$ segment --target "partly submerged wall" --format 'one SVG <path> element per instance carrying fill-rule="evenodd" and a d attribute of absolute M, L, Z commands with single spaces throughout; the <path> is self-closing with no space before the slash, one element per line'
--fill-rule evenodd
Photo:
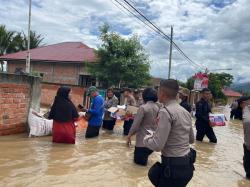
<path fill-rule="evenodd" d="M 31 107 L 38 111 L 40 110 L 41 85 L 41 78 L 27 75 L 19 75 L 4 73 L 0 73 L 0 135 L 7 135 L 25 132 L 28 128 L 27 122 L 28 118 L 29 109 Z"/>

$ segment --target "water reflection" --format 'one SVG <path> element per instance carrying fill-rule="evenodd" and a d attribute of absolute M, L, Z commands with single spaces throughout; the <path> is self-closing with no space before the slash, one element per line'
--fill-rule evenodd
<path fill-rule="evenodd" d="M 148 187 L 152 186 L 147 177 L 147 172 L 150 166 L 156 161 L 160 159 L 159 153 L 153 153 L 149 159 L 149 166 L 145 167 L 135 165 L 132 160 L 133 156 L 133 148 L 127 148 L 125 145 L 125 139 L 122 135 L 122 125 L 116 125 L 114 133 L 107 132 L 103 131 L 98 139 L 84 140 L 84 129 L 79 129 L 77 136 L 77 140 L 76 145 L 51 144 L 51 137 L 34 138 L 30 139 L 24 134 L 12 136 L 0 137 L 0 186 L 66 186 L 115 187 L 119 186 L 138 187 Z M 216 127 L 215 130 L 218 140 L 218 145 L 209 144 L 206 138 L 203 143 L 197 142 L 194 145 L 198 152 L 195 175 L 189 186 L 194 187 L 218 186 L 235 187 L 235 186 L 244 187 L 250 186 L 250 182 L 244 179 L 244 172 L 242 164 L 243 148 L 242 149 L 243 135 L 242 126 L 240 121 L 232 121 L 225 127 Z"/>

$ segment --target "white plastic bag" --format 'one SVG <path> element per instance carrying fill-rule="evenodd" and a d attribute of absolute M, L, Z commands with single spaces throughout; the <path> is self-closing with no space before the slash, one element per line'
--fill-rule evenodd
<path fill-rule="evenodd" d="M 45 118 L 38 114 L 35 110 L 31 109 L 30 110 L 28 118 L 28 122 L 30 129 L 29 137 L 36 136 L 43 136 L 50 135 L 52 132 L 53 120 L 49 120 Z"/>

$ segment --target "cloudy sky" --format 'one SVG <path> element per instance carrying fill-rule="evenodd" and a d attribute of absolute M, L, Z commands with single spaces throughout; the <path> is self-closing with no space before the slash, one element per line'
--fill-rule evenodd
<path fill-rule="evenodd" d="M 208 67 L 211 71 L 221 68 L 234 68 L 229 72 L 235 76 L 235 81 L 240 82 L 250 81 L 250 5 L 249 0 L 127 0 L 142 12 L 168 35 L 170 35 L 170 25 L 174 26 L 174 40 L 179 47 L 186 53 L 188 57 L 201 66 Z M 151 73 L 153 76 L 166 78 L 168 73 L 168 63 L 169 43 L 137 20 L 127 12 L 113 0 L 32 0 L 32 29 L 43 35 L 45 39 L 43 43 L 50 44 L 66 41 L 80 41 L 92 47 L 97 48 L 100 43 L 98 36 L 98 27 L 107 22 L 112 26 L 113 30 L 126 37 L 136 34 L 140 36 L 141 42 L 150 56 L 151 61 Z M 28 8 L 28 0 L 0 0 L 0 24 L 4 24 L 10 30 L 22 31 L 27 32 Z M 183 58 L 178 51 L 174 49 L 173 54 L 173 62 L 172 77 L 177 79 L 184 80 L 192 75 L 200 69 Z"/>

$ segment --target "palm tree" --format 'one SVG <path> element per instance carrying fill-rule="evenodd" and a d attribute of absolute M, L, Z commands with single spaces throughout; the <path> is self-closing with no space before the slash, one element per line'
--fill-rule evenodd
<path fill-rule="evenodd" d="M 15 33 L 16 32 L 11 31 L 7 31 L 7 30 L 4 25 L 0 25 L 0 55 L 4 55 L 5 54 L 9 51 L 11 50 L 11 44 L 13 37 Z M 3 66 L 4 62 L 2 61 L 0 61 L 1 65 L 1 71 L 3 71 Z"/>
<path fill-rule="evenodd" d="M 30 49 L 31 49 L 41 46 L 41 44 L 44 38 L 43 38 L 41 34 L 37 34 L 35 31 L 31 31 L 30 34 Z M 28 36 L 23 33 L 22 32 L 23 36 L 23 47 L 22 51 L 24 48 L 25 50 L 29 47 L 27 47 L 28 41 Z"/>
<path fill-rule="evenodd" d="M 20 32 L 8 31 L 4 25 L 0 25 L 0 56 L 2 55 L 20 51 L 27 50 L 28 37 L 26 36 L 24 32 Z M 35 31 L 31 31 L 30 36 L 30 49 L 32 49 L 41 46 L 41 44 L 44 38 L 39 34 L 38 35 Z M 0 61 L 1 67 L 1 71 L 3 71 L 3 61 Z"/>

